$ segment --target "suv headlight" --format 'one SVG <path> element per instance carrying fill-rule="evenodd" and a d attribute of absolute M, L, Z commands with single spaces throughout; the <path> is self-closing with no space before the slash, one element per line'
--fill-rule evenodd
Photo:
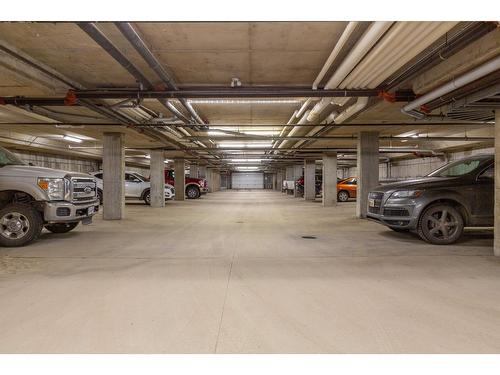
<path fill-rule="evenodd" d="M 390 198 L 415 198 L 419 197 L 422 193 L 424 191 L 420 190 L 398 190 L 400 191 L 396 191 L 391 194 Z"/>
<path fill-rule="evenodd" d="M 62 178 L 38 178 L 37 184 L 42 190 L 46 192 L 50 200 L 64 200 L 65 196 L 65 180 Z"/>

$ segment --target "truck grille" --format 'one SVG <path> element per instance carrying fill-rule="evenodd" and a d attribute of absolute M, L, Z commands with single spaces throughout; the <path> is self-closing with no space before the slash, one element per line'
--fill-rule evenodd
<path fill-rule="evenodd" d="M 71 178 L 72 190 L 72 200 L 75 202 L 83 202 L 95 200 L 96 196 L 96 183 L 94 179 L 90 178 Z"/>
<path fill-rule="evenodd" d="M 380 207 L 368 207 L 368 211 L 369 213 L 378 214 L 380 213 Z"/>

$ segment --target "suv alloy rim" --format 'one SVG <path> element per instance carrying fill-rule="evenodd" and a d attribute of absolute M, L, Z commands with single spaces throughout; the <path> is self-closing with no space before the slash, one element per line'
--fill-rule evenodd
<path fill-rule="evenodd" d="M 10 239 L 19 239 L 25 236 L 29 230 L 30 226 L 29 221 L 23 214 L 16 212 L 11 212 L 4 215 L 0 220 L 0 232 L 3 237 Z"/>
<path fill-rule="evenodd" d="M 444 210 L 437 211 L 430 215 L 428 217 L 425 224 L 429 231 L 429 234 L 438 239 L 447 240 L 455 235 L 458 228 L 458 221 L 456 217 L 446 209 L 442 209 Z"/>
<path fill-rule="evenodd" d="M 348 196 L 346 192 L 343 191 L 339 193 L 340 202 L 341 201 L 346 201 L 348 198 Z"/>

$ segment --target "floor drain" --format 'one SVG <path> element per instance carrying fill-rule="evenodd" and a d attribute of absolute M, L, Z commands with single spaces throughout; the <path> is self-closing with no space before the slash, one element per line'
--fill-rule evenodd
<path fill-rule="evenodd" d="M 314 236 L 306 235 L 307 236 L 302 236 L 303 239 L 315 239 L 318 237 Z"/>
<path fill-rule="evenodd" d="M 242 221 L 238 221 L 235 223 L 245 223 Z"/>

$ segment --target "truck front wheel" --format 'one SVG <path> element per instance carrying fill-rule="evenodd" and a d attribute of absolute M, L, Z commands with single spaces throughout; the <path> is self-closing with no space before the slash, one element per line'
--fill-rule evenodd
<path fill-rule="evenodd" d="M 40 213 L 30 205 L 18 203 L 11 203 L 0 210 L 0 246 L 13 247 L 24 246 L 38 238 L 43 227 L 42 219 Z"/>
<path fill-rule="evenodd" d="M 200 197 L 200 191 L 197 187 L 193 186 L 188 186 L 186 189 L 186 194 L 187 198 L 192 199 L 196 199 Z"/>
<path fill-rule="evenodd" d="M 77 227 L 78 223 L 79 222 L 75 222 L 73 223 L 62 223 L 50 224 L 45 226 L 46 229 L 53 233 L 66 233 L 72 230 Z"/>

